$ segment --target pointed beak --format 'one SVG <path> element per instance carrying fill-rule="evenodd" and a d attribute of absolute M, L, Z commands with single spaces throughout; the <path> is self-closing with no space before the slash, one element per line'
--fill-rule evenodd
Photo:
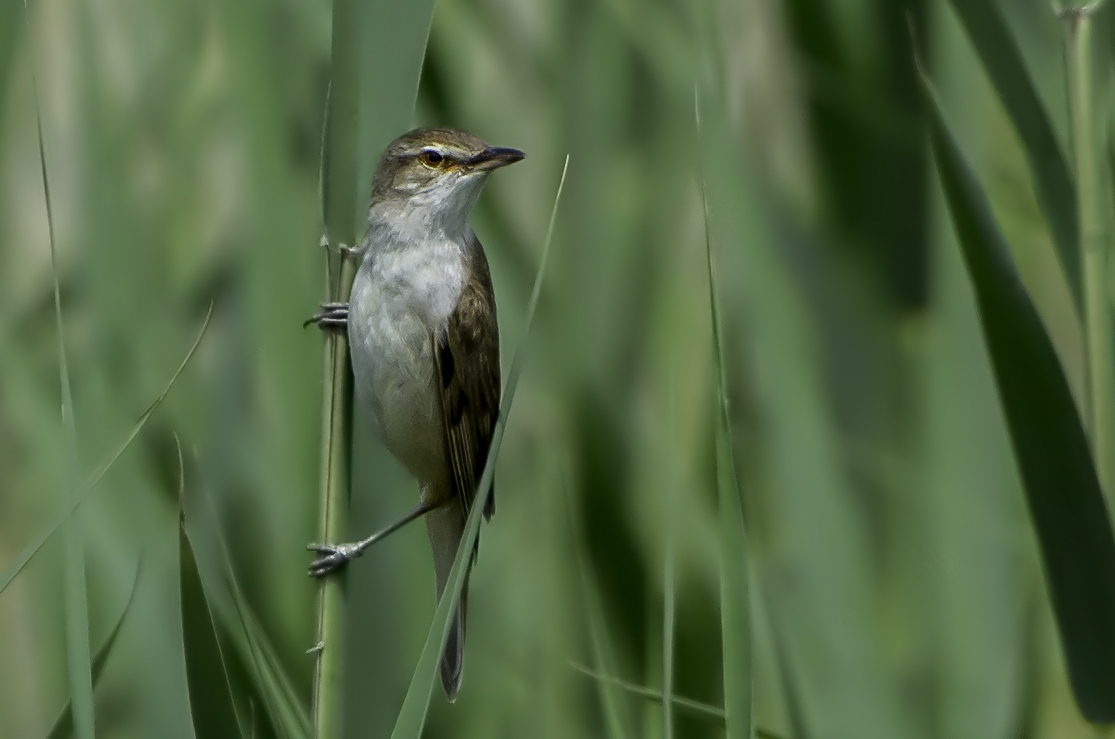
<path fill-rule="evenodd" d="M 519 161 L 525 158 L 525 154 L 521 151 L 513 148 L 503 147 L 489 147 L 470 159 L 469 164 L 474 171 L 490 171 Z"/>

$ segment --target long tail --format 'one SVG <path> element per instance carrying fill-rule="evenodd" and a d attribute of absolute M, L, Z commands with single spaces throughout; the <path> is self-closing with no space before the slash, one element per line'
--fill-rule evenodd
<path fill-rule="evenodd" d="M 465 527 L 465 518 L 462 506 L 455 501 L 425 515 L 432 550 L 436 579 L 436 594 L 439 602 L 445 588 Z M 442 684 L 449 701 L 454 702 L 462 682 L 469 571 L 465 573 L 465 579 L 458 608 L 453 616 L 450 630 L 442 657 L 440 669 Z"/>

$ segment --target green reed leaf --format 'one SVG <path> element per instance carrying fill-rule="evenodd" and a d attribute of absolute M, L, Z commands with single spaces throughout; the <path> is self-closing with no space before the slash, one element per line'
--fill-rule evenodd
<path fill-rule="evenodd" d="M 1010 252 L 977 179 L 948 126 L 939 101 L 928 77 L 919 69 L 929 114 L 930 134 L 937 170 L 976 298 L 981 325 L 1037 539 L 1074 696 L 1083 715 L 1092 722 L 1115 723 L 1115 548 L 1109 516 L 1093 463 L 1087 437 L 1055 349 L 1013 263 Z"/>
<path fill-rule="evenodd" d="M 179 446 L 179 514 L 178 518 L 180 598 L 181 621 L 190 707 L 195 737 L 211 739 L 246 739 L 244 727 L 236 710 L 228 667 L 221 645 L 211 607 L 203 585 L 194 550 L 186 525 L 185 512 L 185 472 L 181 451 Z"/>
<path fill-rule="evenodd" d="M 108 659 L 112 652 L 119 634 L 130 611 L 138 585 L 142 568 L 142 558 L 137 563 L 131 588 L 123 609 L 108 636 L 96 652 L 92 660 L 91 667 L 92 686 L 95 690 Z M 48 734 L 46 739 L 69 739 L 73 732 L 73 718 L 71 701 L 67 701 Z"/>
<path fill-rule="evenodd" d="M 1079 229 L 1077 219 L 1077 192 L 1066 157 L 1059 144 L 1051 121 L 1038 93 L 1021 53 L 996 0 L 950 0 L 966 31 L 1021 140 L 1032 173 L 1038 202 L 1044 213 L 1077 308 L 1082 314 L 1083 296 Z"/>

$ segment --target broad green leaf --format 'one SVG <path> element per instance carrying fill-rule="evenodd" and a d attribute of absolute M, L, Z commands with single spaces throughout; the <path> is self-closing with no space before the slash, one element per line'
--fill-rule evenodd
<path fill-rule="evenodd" d="M 288 739 L 305 739 L 311 735 L 310 715 L 302 697 L 295 689 L 293 682 L 278 657 L 278 653 L 269 640 L 259 620 L 249 608 L 238 585 L 234 584 L 233 596 L 237 604 L 238 613 L 243 619 L 245 640 L 237 640 L 242 652 L 247 650 L 253 670 L 252 675 L 257 681 L 256 690 L 264 700 L 268 711 L 276 715 L 271 724 L 283 732 Z"/>
<path fill-rule="evenodd" d="M 1083 296 L 1079 232 L 1077 218 L 1077 192 L 1068 163 L 1059 144 L 1051 122 L 1032 80 L 1021 53 L 996 0 L 950 0 L 969 36 L 1021 140 L 1032 172 L 1037 198 L 1046 218 L 1077 308 L 1082 314 Z"/>
<path fill-rule="evenodd" d="M 209 326 L 214 307 L 210 305 L 202 326 L 194 342 L 160 394 L 144 411 L 118 448 L 88 475 L 80 487 L 71 494 L 47 524 L 0 575 L 0 594 L 4 591 L 26 565 L 82 502 L 131 444 L 167 396 L 181 374 L 196 352 Z"/>
<path fill-rule="evenodd" d="M 186 526 L 184 503 L 184 469 L 182 469 L 179 486 L 180 503 L 178 525 L 179 547 L 179 567 L 182 629 L 190 707 L 195 736 L 199 739 L 218 739 L 222 737 L 246 739 L 246 735 L 235 707 L 226 659 L 223 653 L 212 611 L 203 586 L 194 551 Z M 181 453 L 179 449 L 179 463 L 181 468 Z"/>
<path fill-rule="evenodd" d="M 537 274 L 527 309 L 522 339 L 516 350 L 508 376 L 486 463 L 478 485 L 477 495 L 468 519 L 447 583 L 437 607 L 428 635 L 391 736 L 395 739 L 421 738 L 440 659 L 449 633 L 450 619 L 460 597 L 465 575 L 465 561 L 471 558 L 478 537 L 482 511 L 487 504 L 491 491 L 497 457 L 521 372 L 530 330 L 539 298 L 569 161 L 567 155 L 557 190 Z"/>
<path fill-rule="evenodd" d="M 249 691 L 253 705 L 262 705 L 275 735 L 289 739 L 306 739 L 311 733 L 309 714 L 282 665 L 262 626 L 252 611 L 236 576 L 230 551 L 222 533 L 211 499 L 205 494 L 203 486 L 199 486 L 204 502 L 203 508 L 209 516 L 219 547 L 229 598 L 211 597 L 225 633 L 230 636 L 252 681 Z"/>
<path fill-rule="evenodd" d="M 137 563 L 132 585 L 126 602 L 122 611 L 110 633 L 92 659 L 91 671 L 93 688 L 95 689 L 103 672 L 106 663 L 113 650 L 115 643 L 132 605 L 139 581 L 142 567 L 142 558 Z M 73 734 L 73 720 L 71 703 L 67 700 L 46 739 L 68 739 Z"/>
<path fill-rule="evenodd" d="M 1115 723 L 1115 556 L 1115 540 L 1088 444 L 1069 386 L 1051 341 L 1011 259 L 1010 252 L 975 175 L 949 129 L 930 81 L 921 71 L 921 80 L 929 113 L 930 133 L 938 173 L 977 301 L 982 329 L 1037 539 L 1074 696 L 1083 715 L 1092 722 Z"/>

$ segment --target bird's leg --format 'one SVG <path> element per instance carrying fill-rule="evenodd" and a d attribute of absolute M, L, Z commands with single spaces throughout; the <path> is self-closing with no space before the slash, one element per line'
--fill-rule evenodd
<path fill-rule="evenodd" d="M 306 549 L 318 553 L 309 568 L 309 575 L 316 577 L 323 577 L 338 570 L 363 553 L 365 549 L 409 523 L 438 508 L 441 504 L 433 504 L 423 501 L 414 509 L 399 520 L 363 540 L 347 544 L 309 544 Z"/>
<path fill-rule="evenodd" d="M 319 311 L 303 323 L 303 329 L 312 323 L 317 325 L 322 331 L 337 330 L 343 330 L 347 328 L 347 324 L 349 312 L 349 304 L 338 302 L 326 302 L 321 304 Z"/>

